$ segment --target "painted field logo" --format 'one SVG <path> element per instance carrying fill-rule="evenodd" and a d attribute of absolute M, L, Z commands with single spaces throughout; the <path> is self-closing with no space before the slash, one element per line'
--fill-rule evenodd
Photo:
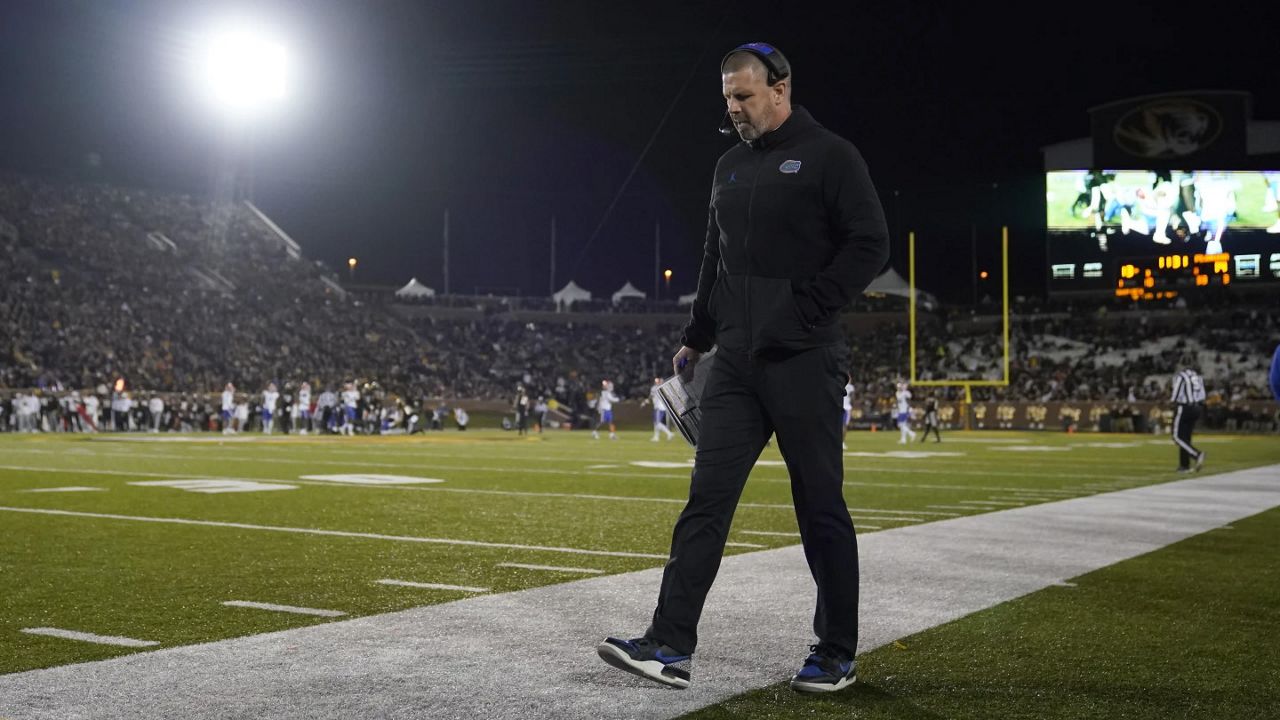
<path fill-rule="evenodd" d="M 795 174 L 800 170 L 802 162 L 798 160 L 785 160 L 779 167 L 779 171 L 786 174 Z"/>

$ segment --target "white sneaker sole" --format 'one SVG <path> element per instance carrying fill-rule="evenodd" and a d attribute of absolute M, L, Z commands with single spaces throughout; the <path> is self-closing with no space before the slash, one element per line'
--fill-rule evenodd
<path fill-rule="evenodd" d="M 626 652 L 610 643 L 605 642 L 597 646 L 598 656 L 608 664 L 614 667 L 638 676 L 680 689 L 686 689 L 691 685 L 689 680 L 672 676 L 663 672 L 667 668 L 664 664 L 656 660 L 644 661 L 637 661 L 631 658 Z"/>
<path fill-rule="evenodd" d="M 850 686 L 856 682 L 856 674 L 845 678 L 833 684 L 823 683 L 812 683 L 803 681 L 793 678 L 790 683 L 791 689 L 798 692 L 813 693 L 825 693 L 838 691 Z"/>

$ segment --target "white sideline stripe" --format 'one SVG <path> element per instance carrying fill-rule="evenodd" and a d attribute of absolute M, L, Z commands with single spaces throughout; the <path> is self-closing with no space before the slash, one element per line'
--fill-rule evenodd
<path fill-rule="evenodd" d="M 756 548 L 762 548 L 767 547 L 759 544 L 740 542 L 726 542 L 724 546 L 729 547 Z"/>
<path fill-rule="evenodd" d="M 505 563 L 498 563 L 496 567 L 501 567 L 554 572 L 563 572 L 593 574 L 604 574 L 604 570 L 592 568 L 568 567 L 515 563 L 503 562 Z"/>
<path fill-rule="evenodd" d="M 67 486 L 63 487 L 39 488 L 19 490 L 18 492 L 29 493 L 69 492 L 80 492 L 105 491 L 105 488 L 84 486 Z"/>
<path fill-rule="evenodd" d="M 119 636 L 109 636 L 77 631 L 54 628 L 39 627 L 41 628 L 22 628 L 21 632 L 34 635 L 39 635 L 106 645 L 129 647 L 152 647 L 161 644 L 156 641 L 141 640 Z"/>
<path fill-rule="evenodd" d="M 799 532 L 766 531 L 752 530 L 739 530 L 739 534 L 774 537 L 782 537 L 800 540 Z M 862 530 L 877 530 L 882 528 L 879 526 L 858 524 L 857 529 Z"/>
<path fill-rule="evenodd" d="M 972 511 L 982 509 L 969 505 L 929 505 L 926 507 L 944 509 L 954 509 Z"/>
<path fill-rule="evenodd" d="M 849 507 L 848 511 L 852 513 L 877 513 L 897 515 L 919 515 L 949 517 L 958 517 L 957 513 L 937 512 L 923 511 L 903 509 L 899 510 L 884 510 L 864 508 Z"/>
<path fill-rule="evenodd" d="M 904 522 L 913 522 L 918 523 L 924 520 L 918 517 L 896 516 L 864 516 L 851 514 L 851 519 L 856 520 L 886 521 L 893 522 L 897 521 Z"/>
<path fill-rule="evenodd" d="M 375 582 L 381 585 L 430 589 L 458 591 L 476 593 L 486 593 L 491 592 L 489 588 L 456 585 L 436 583 L 430 583 L 410 581 L 394 579 L 380 579 Z"/>
<path fill-rule="evenodd" d="M 1025 503 L 1021 501 L 1016 502 L 1000 501 L 993 501 L 989 500 L 985 501 L 960 501 L 960 504 L 967 505 L 981 506 L 998 507 L 1007 507 L 1024 505 Z"/>
<path fill-rule="evenodd" d="M 145 522 L 231 528 L 277 532 L 422 543 L 551 552 L 601 556 L 667 560 L 668 555 L 559 547 L 486 542 L 481 541 L 394 535 L 318 529 L 260 525 L 241 523 L 174 518 L 136 516 L 47 509 L 0 506 L 0 511 Z"/>
<path fill-rule="evenodd" d="M 250 601 L 233 600 L 221 602 L 223 606 L 246 608 L 323 617 L 337 617 L 346 616 L 345 612 L 341 611 L 311 608 Z"/>

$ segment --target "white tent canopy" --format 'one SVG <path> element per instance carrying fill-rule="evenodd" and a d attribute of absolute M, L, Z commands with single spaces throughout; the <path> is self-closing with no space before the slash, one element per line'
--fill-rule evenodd
<path fill-rule="evenodd" d="M 678 302 L 679 306 L 692 305 L 696 299 L 697 295 L 696 290 L 695 292 L 679 296 Z"/>
<path fill-rule="evenodd" d="M 395 294 L 398 297 L 416 298 L 421 297 L 432 297 L 436 294 L 435 290 L 420 283 L 416 278 L 412 278 L 406 285 L 396 291 Z"/>
<path fill-rule="evenodd" d="M 886 295 L 891 295 L 910 298 L 911 294 L 910 287 L 907 281 L 891 267 L 873 281 L 864 292 L 868 294 L 878 293 Z M 936 304 L 936 300 L 928 292 L 916 289 L 916 299 L 928 309 Z"/>
<path fill-rule="evenodd" d="M 642 300 L 646 298 L 646 294 L 636 288 L 628 280 L 620 289 L 612 294 L 612 303 L 617 304 L 626 298 L 640 299 Z"/>
<path fill-rule="evenodd" d="M 552 299 L 559 305 L 567 306 L 578 301 L 586 301 L 591 299 L 592 294 L 579 286 L 571 279 L 562 289 L 552 294 Z"/>

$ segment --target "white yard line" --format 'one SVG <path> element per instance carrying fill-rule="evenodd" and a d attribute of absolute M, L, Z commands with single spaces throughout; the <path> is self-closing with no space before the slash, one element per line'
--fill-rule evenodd
<path fill-rule="evenodd" d="M 16 492 L 31 493 L 51 493 L 74 492 L 86 492 L 105 491 L 105 488 L 84 486 L 63 486 L 65 487 L 38 488 L 19 490 Z"/>
<path fill-rule="evenodd" d="M 685 505 L 688 498 L 674 498 L 606 495 L 602 494 L 500 490 L 450 487 L 435 485 L 397 485 L 292 479 L 215 477 L 174 473 L 150 473 L 146 472 L 96 469 L 69 469 L 0 465 L 0 469 L 10 469 L 27 471 L 76 474 L 152 477 L 160 477 L 172 479 L 221 480 L 264 483 L 269 482 L 290 483 L 323 487 L 347 487 L 391 490 L 520 497 L 549 498 Z M 861 508 L 849 508 L 853 512 L 951 516 L 952 514 L 921 511 Z M 795 511 L 791 503 L 769 503 L 741 502 L 737 507 L 746 508 Z"/>
<path fill-rule="evenodd" d="M 160 643 L 156 641 L 141 640 L 125 637 L 104 635 L 56 628 L 41 627 L 37 628 L 22 628 L 21 632 L 28 634 L 52 637 L 104 645 L 138 648 L 158 646 Z"/>
<path fill-rule="evenodd" d="M 595 574 L 603 574 L 605 570 L 590 568 L 553 566 L 519 563 L 503 562 L 496 565 L 498 567 L 522 569 L 553 572 L 572 573 Z"/>
<path fill-rule="evenodd" d="M 959 484 L 936 484 L 875 482 L 845 479 L 845 486 L 905 489 L 939 490 L 965 492 L 1017 492 L 1021 490 L 1032 490 L 1038 493 L 1059 495 L 1065 498 L 1078 496 L 1082 491 L 1069 489 L 1019 488 L 1000 486 L 982 486 Z M 35 472 L 69 474 L 95 474 L 125 476 L 179 478 L 207 478 L 207 474 L 202 475 L 84 468 L 57 468 L 44 466 L 0 465 L 0 470 L 4 469 Z M 396 486 L 360 485 L 372 489 L 407 491 L 444 492 L 466 492 L 483 494 L 536 495 L 575 497 L 590 499 L 629 499 L 633 496 L 622 496 L 473 489 L 469 488 L 449 488 L 437 486 Z M 270 478 L 246 478 L 229 476 L 223 479 L 294 482 L 327 486 L 345 486 L 341 484 Z M 741 503 L 738 507 L 766 507 L 792 509 L 790 504 L 761 504 Z M 661 498 L 634 498 L 659 502 L 685 503 L 685 499 Z M 753 478 L 750 482 L 790 482 L 785 478 Z M 647 478 L 656 476 L 645 474 L 626 476 Z M 678 477 L 687 481 L 686 475 L 668 477 Z"/>
<path fill-rule="evenodd" d="M 331 610 L 249 601 L 233 600 L 221 603 L 222 605 L 232 607 L 256 609 L 277 612 L 323 617 L 341 617 L 348 614 L 342 611 Z"/>
<path fill-rule="evenodd" d="M 965 501 L 959 501 L 959 504 L 964 505 L 984 506 L 995 507 L 1009 507 L 1025 505 L 1026 503 L 1022 501 L 1011 502 L 1009 501 L 997 501 L 987 500 L 983 501 L 975 500 L 969 500 Z"/>
<path fill-rule="evenodd" d="M 852 473 L 898 473 L 956 476 L 992 476 L 1083 479 L 1096 478 L 1114 478 L 1113 474 L 1097 474 L 1073 472 L 1059 473 L 1039 471 L 1002 471 L 985 469 L 963 470 L 953 468 L 931 469 L 916 467 L 859 467 L 845 463 L 846 477 Z M 670 474 L 639 472 L 606 472 L 549 468 L 522 468 L 463 465 L 444 465 L 431 463 L 429 467 L 433 473 L 440 471 L 500 473 L 507 474 L 543 474 L 548 475 L 688 480 L 688 473 Z M 284 464 L 296 466 L 310 466 L 319 465 L 366 469 L 371 467 L 421 470 L 425 462 L 408 463 L 380 462 L 367 460 L 337 461 L 309 459 L 271 458 L 249 457 L 238 448 L 235 456 L 220 455 L 216 461 L 258 464 Z M 152 453 L 97 453 L 105 457 L 180 460 L 197 459 L 187 455 Z M 758 467 L 754 472 L 758 474 L 780 469 L 785 476 L 785 469 L 768 465 Z M 762 477 L 758 480 L 772 482 L 790 482 L 786 477 Z M 37 449 L 23 449 L 19 451 L 41 454 L 60 454 L 53 451 Z M 900 465 L 903 460 L 895 460 L 894 465 Z M 423 458 L 427 463 L 432 458 Z"/>
<path fill-rule="evenodd" d="M 468 592 L 469 593 L 486 593 L 490 592 L 489 588 L 437 583 L 432 583 L 391 579 L 381 579 L 375 582 L 382 585 L 413 588 Z"/>
<path fill-rule="evenodd" d="M 547 546 L 427 537 L 406 536 L 308 528 L 300 528 L 178 518 L 143 516 L 133 516 L 36 508 L 25 508 L 0 506 L 0 512 L 12 512 L 125 521 L 242 529 L 261 531 L 419 543 L 491 548 L 500 548 L 539 552 L 550 552 L 585 555 L 666 560 L 668 555 Z"/>
<path fill-rule="evenodd" d="M 593 648 L 603 636 L 641 632 L 649 621 L 662 570 L 658 568 L 420 607 L 399 612 L 92 662 L 0 676 L 5 715 L 31 719 L 170 717 L 205 720 L 232 715 L 277 720 L 325 717 L 431 717 L 439 720 L 474 719 L 479 711 L 487 720 L 583 720 L 641 714 L 648 720 L 675 718 L 751 690 L 780 684 L 796 669 L 811 638 L 813 582 L 799 545 L 726 558 L 704 610 L 692 687 L 679 693 L 619 672 L 598 661 Z M 860 650 L 865 651 L 1160 548 L 1280 505 L 1280 465 L 881 531 L 861 538 L 862 589 Z"/>

